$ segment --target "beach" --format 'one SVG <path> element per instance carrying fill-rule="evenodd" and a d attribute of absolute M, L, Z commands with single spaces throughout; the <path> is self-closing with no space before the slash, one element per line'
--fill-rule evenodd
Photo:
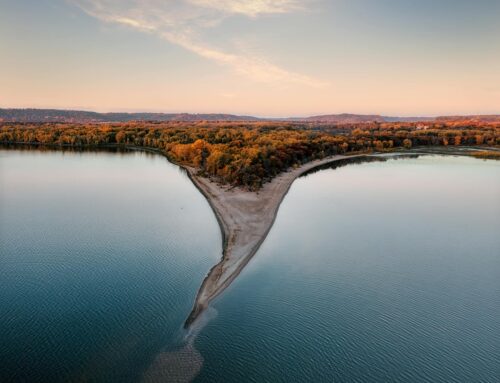
<path fill-rule="evenodd" d="M 215 214 L 221 228 L 223 243 L 223 253 L 220 262 L 213 266 L 205 278 L 197 294 L 192 310 L 185 323 L 185 327 L 189 327 L 208 306 L 210 302 L 226 289 L 239 274 L 255 254 L 271 229 L 282 201 L 295 179 L 311 170 L 334 162 L 352 158 L 367 157 L 366 153 L 356 155 L 336 155 L 309 162 L 298 167 L 292 168 L 272 179 L 256 192 L 237 187 L 221 185 L 207 178 L 198 176 L 196 168 L 184 166 L 193 182 L 207 199 Z"/>

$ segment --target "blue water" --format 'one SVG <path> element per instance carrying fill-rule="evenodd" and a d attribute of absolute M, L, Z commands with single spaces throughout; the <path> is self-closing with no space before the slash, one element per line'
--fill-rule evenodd
<path fill-rule="evenodd" d="M 318 172 L 296 181 L 283 203 L 274 226 L 259 252 L 235 282 L 214 304 L 219 315 L 206 326 L 195 343 L 206 361 L 196 382 L 500 382 L 500 163 L 466 158 L 433 156 L 356 165 Z"/>
<path fill-rule="evenodd" d="M 186 337 L 182 327 L 204 275 L 221 256 L 221 238 L 217 223 L 206 201 L 180 170 L 160 156 L 137 152 L 115 153 L 0 150 L 0 381 L 61 382 L 74 381 L 115 382 L 160 381 L 196 376 L 196 382 L 499 382 L 500 367 L 500 163 L 460 157 L 431 156 L 352 165 L 315 173 L 296 180 L 281 206 L 275 225 L 254 259 L 205 316 L 206 326 L 198 326 L 199 334 Z"/>
<path fill-rule="evenodd" d="M 116 382 L 138 381 L 158 354 L 179 343 L 180 329 L 191 308 L 197 290 L 207 271 L 221 256 L 221 238 L 217 222 L 207 202 L 179 169 L 162 157 L 141 152 L 115 153 L 24 151 L 0 150 L 0 382 L 49 382 L 87 381 Z"/>

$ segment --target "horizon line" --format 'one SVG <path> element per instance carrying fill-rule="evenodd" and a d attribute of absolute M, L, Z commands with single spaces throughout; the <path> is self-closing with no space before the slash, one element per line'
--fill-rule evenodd
<path fill-rule="evenodd" d="M 72 107 L 67 108 L 63 107 L 10 107 L 0 106 L 0 110 L 4 109 L 17 110 L 49 110 L 71 112 L 87 112 L 101 114 L 140 114 L 144 113 L 153 114 L 180 115 L 184 114 L 189 115 L 215 115 L 220 114 L 241 117 L 249 117 L 263 119 L 296 119 L 316 117 L 327 116 L 351 115 L 358 116 L 370 116 L 412 118 L 427 118 L 450 117 L 487 116 L 500 116 L 500 111 L 496 112 L 482 113 L 464 113 L 416 114 L 398 114 L 371 112 L 362 112 L 358 113 L 352 112 L 322 112 L 307 114 L 287 115 L 274 116 L 255 114 L 251 113 L 227 112 L 220 111 L 214 112 L 199 112 L 177 111 L 160 111 L 156 109 L 152 110 L 142 109 L 127 109 L 121 110 L 117 108 L 114 110 L 99 111 L 99 109 Z"/>

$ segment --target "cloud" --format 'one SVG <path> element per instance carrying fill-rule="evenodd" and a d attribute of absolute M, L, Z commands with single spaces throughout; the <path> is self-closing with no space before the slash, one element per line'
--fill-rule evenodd
<path fill-rule="evenodd" d="M 298 10 L 303 8 L 298 1 L 292 0 L 191 0 L 190 2 L 196 5 L 214 9 L 227 13 L 243 14 L 243 15 L 255 17 L 262 14 L 285 13 Z"/>
<path fill-rule="evenodd" d="M 299 2 L 295 0 L 162 0 L 70 0 L 88 14 L 104 22 L 120 24 L 145 32 L 154 34 L 171 43 L 175 44 L 204 58 L 228 67 L 236 72 L 256 81 L 268 83 L 293 83 L 316 87 L 323 87 L 325 83 L 306 75 L 293 72 L 272 63 L 262 57 L 256 57 L 240 51 L 227 51 L 213 46 L 202 38 L 204 31 L 216 27 L 226 18 L 238 15 L 254 18 L 264 15 L 279 14 L 298 11 L 306 0 Z"/>

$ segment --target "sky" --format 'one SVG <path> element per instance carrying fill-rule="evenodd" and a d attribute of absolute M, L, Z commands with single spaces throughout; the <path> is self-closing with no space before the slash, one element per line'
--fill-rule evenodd
<path fill-rule="evenodd" d="M 120 111 L 227 113 L 274 117 L 345 113 L 421 116 L 500 113 L 500 0 L 168 0 L 0 0 L 0 107 L 25 107 Z"/>

